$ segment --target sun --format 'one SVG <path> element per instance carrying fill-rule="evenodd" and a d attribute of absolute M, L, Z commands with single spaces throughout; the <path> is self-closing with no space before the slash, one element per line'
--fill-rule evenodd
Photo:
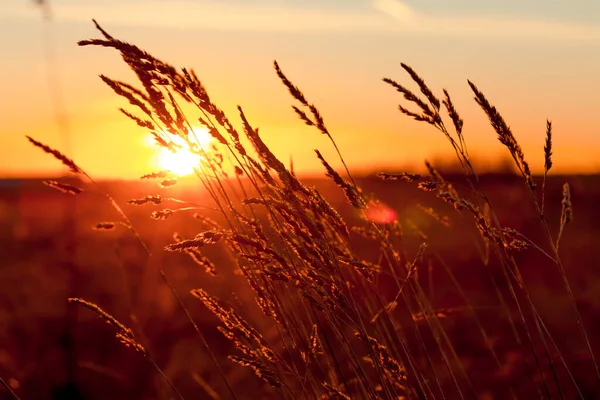
<path fill-rule="evenodd" d="M 203 157 L 191 151 L 187 143 L 182 138 L 171 136 L 172 141 L 182 147 L 173 152 L 166 148 L 162 147 L 160 148 L 156 158 L 156 162 L 160 170 L 168 170 L 174 174 L 180 176 L 189 175 L 194 173 L 195 169 L 199 168 Z M 193 133 L 190 137 L 193 143 L 198 143 L 201 150 L 208 152 L 213 139 L 206 129 L 198 128 L 193 128 Z"/>

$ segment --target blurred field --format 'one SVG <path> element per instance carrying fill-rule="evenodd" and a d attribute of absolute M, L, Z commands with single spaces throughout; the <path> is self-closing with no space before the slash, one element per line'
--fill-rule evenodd
<path fill-rule="evenodd" d="M 86 192 L 76 197 L 67 196 L 43 185 L 40 180 L 0 180 L 0 374 L 22 399 L 102 398 L 127 399 L 169 398 L 170 392 L 153 368 L 142 357 L 118 343 L 111 327 L 87 310 L 67 304 L 67 297 L 81 297 L 96 303 L 142 334 L 141 338 L 159 364 L 188 399 L 227 398 L 223 384 L 188 321 L 159 276 L 158 269 L 163 268 L 208 339 L 212 350 L 223 357 L 233 351 L 232 345 L 217 332 L 215 320 L 188 291 L 200 287 L 238 306 L 247 303 L 243 296 L 251 296 L 243 279 L 236 275 L 225 250 L 217 246 L 206 250 L 218 269 L 218 276 L 211 277 L 184 254 L 163 253 L 162 248 L 172 241 L 174 231 L 191 238 L 202 229 L 189 213 L 179 213 L 164 222 L 148 218 L 154 208 L 125 205 L 126 200 L 157 193 L 203 204 L 206 197 L 191 182 L 163 190 L 153 183 L 127 182 L 100 182 L 122 205 L 154 256 L 148 257 L 128 230 L 122 229 L 106 232 L 92 231 L 91 226 L 99 222 L 119 220 L 102 195 Z M 428 236 L 427 267 L 419 271 L 419 280 L 443 315 L 444 326 L 482 398 L 505 398 L 506 383 L 511 382 L 519 398 L 537 398 L 531 380 L 536 378 L 511 334 L 511 328 L 502 311 L 489 275 L 495 270 L 493 257 L 487 266 L 482 259 L 483 245 L 469 215 L 462 216 L 430 194 L 421 192 L 409 183 L 381 181 L 375 178 L 361 178 L 357 183 L 367 193 L 373 193 L 395 212 L 404 229 L 405 246 L 417 249 L 424 235 Z M 571 186 L 575 219 L 565 232 L 560 251 L 595 351 L 600 352 L 600 191 L 600 176 L 550 177 L 546 202 L 550 228 L 556 236 L 560 217 L 561 187 L 566 179 Z M 587 399 L 600 396 L 600 388 L 595 386 L 593 371 L 578 332 L 557 269 L 537 251 L 527 248 L 516 257 L 531 294 Z M 543 232 L 521 180 L 511 175 L 486 175 L 482 180 L 502 225 L 514 227 L 536 243 L 545 243 Z M 475 324 L 446 268 L 452 271 L 492 339 L 503 367 L 499 371 L 490 361 Z M 317 179 L 305 182 L 318 187 L 351 226 L 362 224 L 340 191 L 328 181 Z M 241 398 L 253 398 L 252 389 L 264 385 L 250 371 L 225 360 L 224 367 Z M 419 203 L 449 217 L 450 228 L 444 226 L 416 207 Z M 366 258 L 379 252 L 368 240 L 355 237 L 357 249 Z M 382 296 L 390 301 L 395 295 L 380 281 Z M 251 321 L 257 310 L 241 307 Z M 461 189 L 460 177 L 445 176 Z M 569 399 L 573 392 L 568 384 L 564 388 Z M 216 215 L 209 209 L 202 214 Z"/>

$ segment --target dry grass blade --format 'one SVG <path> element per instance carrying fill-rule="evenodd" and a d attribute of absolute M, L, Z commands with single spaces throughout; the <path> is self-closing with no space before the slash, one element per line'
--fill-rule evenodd
<path fill-rule="evenodd" d="M 309 118 L 305 113 L 295 106 L 292 107 L 299 117 L 309 126 L 316 126 L 322 134 L 326 135 L 331 139 L 330 133 L 326 127 L 322 116 L 317 108 L 314 104 L 309 104 L 304 95 L 286 76 L 281 69 L 277 61 L 274 61 L 274 65 L 277 75 L 288 89 L 291 95 L 303 105 L 309 109 L 314 119 L 314 121 Z"/>
<path fill-rule="evenodd" d="M 551 121 L 547 120 L 546 125 L 546 137 L 544 149 L 545 159 L 545 174 L 551 169 L 552 165 L 552 125 Z"/>
<path fill-rule="evenodd" d="M 50 154 L 59 160 L 73 172 L 78 173 L 83 175 L 93 183 L 96 187 L 100 187 L 86 172 L 79 167 L 70 159 L 61 153 L 38 141 L 28 136 L 26 136 L 29 141 L 37 147 L 41 148 L 45 152 Z M 103 191 L 104 195 L 111 204 L 113 208 L 117 211 L 124 221 L 124 226 L 127 226 L 134 234 L 146 252 L 150 254 L 145 243 L 131 224 L 127 216 L 109 193 Z"/>
<path fill-rule="evenodd" d="M 143 355 L 161 375 L 180 399 L 183 400 L 183 397 L 179 391 L 152 358 L 151 358 L 149 353 L 143 345 L 137 341 L 132 330 L 124 325 L 111 315 L 95 304 L 79 298 L 68 298 L 68 302 L 79 304 L 94 312 L 110 325 L 116 329 L 116 338 L 127 347 L 131 347 Z"/>
<path fill-rule="evenodd" d="M 544 218 L 545 203 L 545 199 L 546 183 L 548 173 L 552 166 L 552 125 L 551 121 L 547 120 L 546 123 L 546 136 L 544 148 L 544 156 L 545 160 L 544 165 L 544 174 L 542 188 L 541 211 L 542 218 Z"/>
<path fill-rule="evenodd" d="M 178 181 L 177 178 L 170 178 L 172 179 L 167 179 L 160 182 L 159 185 L 160 187 L 165 188 L 171 187 L 177 184 Z"/>
<path fill-rule="evenodd" d="M 166 209 L 151 212 L 151 217 L 156 220 L 165 220 L 171 217 L 176 210 L 168 209 L 170 208 L 164 208 Z"/>
<path fill-rule="evenodd" d="M 140 118 L 132 114 L 126 110 L 122 108 L 119 108 L 119 112 L 120 111 L 125 115 L 134 121 L 138 126 L 152 130 L 156 129 L 155 125 L 150 121 L 148 120 L 143 120 Z"/>
<path fill-rule="evenodd" d="M 327 396 L 322 398 L 326 399 L 345 400 L 351 400 L 352 398 L 346 394 L 341 391 L 340 389 L 333 387 L 330 383 L 326 382 L 322 382 L 322 386 L 327 392 Z"/>
<path fill-rule="evenodd" d="M 79 194 L 83 192 L 83 189 L 77 187 L 69 184 L 62 183 L 55 181 L 43 181 L 44 184 L 50 187 L 60 191 L 67 194 L 75 195 Z"/>
<path fill-rule="evenodd" d="M 210 295 L 202 289 L 195 289 L 191 291 L 193 296 L 201 300 L 204 304 L 224 325 L 220 330 L 229 339 L 233 341 L 237 349 L 241 351 L 244 355 L 243 357 L 232 355 L 228 356 L 231 360 L 243 366 L 249 367 L 254 371 L 256 375 L 275 388 L 281 388 L 284 384 L 281 378 L 275 369 L 277 365 L 276 355 L 257 330 L 232 309 L 228 309 L 223 306 L 218 298 Z"/>
<path fill-rule="evenodd" d="M 423 114 L 418 114 L 407 109 L 401 105 L 397 106 L 401 112 L 419 121 L 423 121 L 435 126 L 441 123 L 441 118 L 438 111 L 439 111 L 440 102 L 433 94 L 423 81 L 411 68 L 404 64 L 402 64 L 403 68 L 408 72 L 411 77 L 419 86 L 421 90 L 432 105 L 434 110 L 424 101 L 407 88 L 395 81 L 389 78 L 383 78 L 383 81 L 393 87 L 399 92 L 403 94 L 406 100 L 418 106 L 421 110 Z"/>
<path fill-rule="evenodd" d="M 426 84 L 422 78 L 409 66 L 401 62 L 401 65 L 418 85 L 421 91 L 437 111 L 440 107 L 440 102 L 438 98 L 437 98 Z"/>
<path fill-rule="evenodd" d="M 568 224 L 572 221 L 572 214 L 573 214 L 571 198 L 570 187 L 568 183 L 564 183 L 563 188 L 561 204 L 562 205 L 561 212 L 559 231 L 556 241 L 556 247 L 558 251 L 558 249 L 565 227 Z"/>
<path fill-rule="evenodd" d="M 146 101 L 149 99 L 139 91 L 126 84 L 113 80 L 104 75 L 100 75 L 100 77 L 103 81 L 108 86 L 118 95 L 127 99 L 131 105 L 138 107 L 143 113 L 150 117 L 152 116 L 151 110 L 146 105 L 144 101 Z M 123 110 L 122 110 L 127 116 L 136 120 L 136 118 L 131 114 Z M 137 97 L 142 97 L 142 99 L 138 99 Z"/>
<path fill-rule="evenodd" d="M 251 368 L 257 376 L 275 388 L 281 388 L 283 384 L 276 372 L 272 369 L 268 367 L 258 360 L 234 355 L 230 355 L 229 357 L 232 361 L 241 365 L 242 366 Z"/>
<path fill-rule="evenodd" d="M 491 124 L 498 136 L 499 141 L 506 146 L 517 165 L 530 189 L 533 190 L 536 188 L 536 184 L 533 179 L 532 173 L 521 148 L 511 130 L 495 107 L 491 105 L 482 92 L 470 80 L 468 83 L 475 95 L 475 100 L 486 113 Z"/>
<path fill-rule="evenodd" d="M 412 182 L 418 181 L 422 179 L 422 176 L 420 174 L 408 173 L 404 172 L 399 174 L 379 173 L 377 174 L 381 179 L 386 180 L 403 180 L 407 181 Z"/>
<path fill-rule="evenodd" d="M 309 104 L 302 93 L 299 88 L 294 85 L 286 76 L 281 69 L 277 61 L 274 61 L 274 66 L 276 73 L 283 83 L 288 89 L 291 95 L 297 100 L 305 106 L 309 106 Z"/>
<path fill-rule="evenodd" d="M 79 298 L 69 298 L 68 302 L 79 304 L 89 309 L 94 312 L 99 316 L 107 323 L 115 328 L 117 332 L 116 335 L 119 340 L 128 347 L 132 347 L 144 355 L 148 355 L 145 349 L 141 344 L 136 341 L 132 330 L 120 322 L 114 317 L 95 304 Z"/>
<path fill-rule="evenodd" d="M 393 357 L 391 355 L 388 348 L 382 344 L 375 338 L 370 336 L 364 337 L 360 333 L 356 332 L 356 336 L 361 337 L 371 348 L 373 350 L 374 356 L 378 357 L 379 361 L 388 375 L 388 378 L 393 380 L 396 383 L 404 383 L 406 380 L 406 371 L 402 365 Z M 374 364 L 377 360 L 373 360 Z"/>
<path fill-rule="evenodd" d="M 194 381 L 201 387 L 212 400 L 221 400 L 221 398 L 217 392 L 197 373 L 196 372 L 192 372 L 191 376 Z"/>
<path fill-rule="evenodd" d="M 297 107 L 296 106 L 292 106 L 293 109 L 302 121 L 303 121 L 309 126 L 314 126 L 315 124 L 306 114 L 305 112 L 301 110 Z"/>
<path fill-rule="evenodd" d="M 464 123 L 463 119 L 459 115 L 446 89 L 442 89 L 445 96 L 443 103 L 447 110 L 448 114 L 453 122 L 456 131 L 459 136 L 461 136 Z"/>
<path fill-rule="evenodd" d="M 166 178 L 170 175 L 170 171 L 166 170 L 161 170 L 163 171 L 159 171 L 152 173 L 146 174 L 141 176 L 140 179 L 144 180 L 145 179 L 162 179 Z"/>
<path fill-rule="evenodd" d="M 17 400 L 20 400 L 20 398 L 14 391 L 11 386 L 0 377 L 0 385 L 2 385 L 13 398 Z"/>
<path fill-rule="evenodd" d="M 148 195 L 142 198 L 128 200 L 127 203 L 133 205 L 143 205 L 149 203 L 156 205 L 160 204 L 162 202 L 162 198 L 158 193 L 156 196 Z"/>
<path fill-rule="evenodd" d="M 359 209 L 363 209 L 365 206 L 365 202 L 357 188 L 349 183 L 340 176 L 330 165 L 324 158 L 318 150 L 314 150 L 317 156 L 325 168 L 326 170 L 326 175 L 332 179 L 337 185 L 343 189 L 346 196 L 349 201 L 355 208 Z"/>
<path fill-rule="evenodd" d="M 225 233 L 218 231 L 207 231 L 197 235 L 194 239 L 186 240 L 182 240 L 176 243 L 170 244 L 165 246 L 165 250 L 169 252 L 179 252 L 184 251 L 190 249 L 195 249 L 203 246 L 206 244 L 212 244 L 216 243 L 222 239 Z"/>
<path fill-rule="evenodd" d="M 212 276 L 216 276 L 217 274 L 216 268 L 212 261 L 201 253 L 198 248 L 186 248 L 181 251 L 186 252 L 194 262 L 200 266 L 204 267 L 206 272 Z M 178 243 L 184 241 L 176 232 L 173 236 L 173 239 Z"/>
<path fill-rule="evenodd" d="M 387 83 L 393 87 L 399 92 L 403 94 L 406 100 L 410 102 L 415 103 L 423 111 L 425 115 L 432 116 L 433 113 L 429 106 L 411 91 L 402 85 L 390 78 L 383 78 L 383 82 Z"/>
<path fill-rule="evenodd" d="M 310 338 L 310 351 L 313 356 L 313 357 L 321 353 L 319 346 L 319 338 L 318 333 L 317 324 L 313 324 L 313 325 Z"/>
<path fill-rule="evenodd" d="M 449 220 L 447 216 L 443 216 L 441 215 L 431 207 L 426 207 L 420 204 L 417 204 L 417 207 L 430 216 L 438 222 L 447 228 L 451 227 L 450 226 Z"/>
<path fill-rule="evenodd" d="M 562 206 L 561 219 L 561 225 L 569 224 L 572 220 L 572 204 L 571 200 L 570 187 L 568 183 L 563 184 L 563 197 L 561 202 Z"/>
<path fill-rule="evenodd" d="M 101 222 L 96 224 L 91 228 L 94 230 L 111 230 L 115 228 L 116 224 L 115 222 Z"/>
<path fill-rule="evenodd" d="M 76 173 L 81 173 L 82 171 L 75 163 L 75 162 L 60 152 L 36 140 L 29 136 L 25 137 L 35 146 L 41 149 L 45 152 L 50 154 L 63 163 L 67 167 L 68 167 L 71 172 Z"/>
<path fill-rule="evenodd" d="M 99 30 L 105 38 L 109 40 L 113 40 L 114 38 L 105 31 L 98 23 L 95 19 L 91 19 L 94 24 L 97 30 Z"/>

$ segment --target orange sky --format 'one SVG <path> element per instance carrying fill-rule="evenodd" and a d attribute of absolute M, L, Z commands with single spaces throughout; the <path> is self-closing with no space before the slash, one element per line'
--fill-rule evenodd
<path fill-rule="evenodd" d="M 397 112 L 400 95 L 380 81 L 385 76 L 409 85 L 410 81 L 398 64 L 402 61 L 414 67 L 437 92 L 446 86 L 465 121 L 465 134 L 473 158 L 492 167 L 508 155 L 472 98 L 465 79 L 472 79 L 503 114 L 523 148 L 527 159 L 537 172 L 543 164 L 543 144 L 546 117 L 554 123 L 554 172 L 600 172 L 600 77 L 600 7 L 593 1 L 545 2 L 543 11 L 535 1 L 506 1 L 492 7 L 473 1 L 433 1 L 359 0 L 337 1 L 265 0 L 249 1 L 51 0 L 53 21 L 44 24 L 39 8 L 24 0 L 4 0 L 0 6 L 0 93 L 1 121 L 0 176 L 47 175 L 62 171 L 59 164 L 26 142 L 25 134 L 66 152 L 67 145 L 56 126 L 48 83 L 48 66 L 44 58 L 45 44 L 52 42 L 56 51 L 56 77 L 61 86 L 70 127 L 69 155 L 93 176 L 104 178 L 134 178 L 156 168 L 156 150 L 144 144 L 146 133 L 116 111 L 123 104 L 97 77 L 101 73 L 116 79 L 136 83 L 115 51 L 91 47 L 79 48 L 75 41 L 97 36 L 90 19 L 95 18 L 114 36 L 134 43 L 170 63 L 194 68 L 214 100 L 236 121 L 235 105 L 242 105 L 254 126 L 258 126 L 265 140 L 284 161 L 293 158 L 297 172 L 322 171 L 312 149 L 318 148 L 336 166 L 334 151 L 324 137 L 298 121 L 290 107 L 293 102 L 271 67 L 276 58 L 286 73 L 321 110 L 348 163 L 355 170 L 388 170 L 422 163 L 423 159 L 441 160 L 452 153 L 440 133 Z"/>

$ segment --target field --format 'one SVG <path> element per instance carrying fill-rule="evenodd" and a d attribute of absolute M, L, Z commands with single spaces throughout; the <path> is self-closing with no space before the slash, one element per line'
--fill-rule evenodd
<path fill-rule="evenodd" d="M 188 212 L 160 222 L 148 216 L 157 207 L 123 206 L 153 255 L 149 257 L 128 230 L 96 231 L 90 228 L 98 222 L 115 220 L 115 211 L 100 196 L 87 192 L 77 197 L 65 195 L 34 180 L 0 180 L 0 298 L 2 309 L 0 329 L 0 374 L 23 399 L 76 398 L 170 398 L 171 392 L 154 368 L 134 350 L 120 345 L 111 327 L 88 310 L 66 302 L 70 296 L 90 300 L 144 335 L 143 341 L 162 370 L 173 381 L 185 398 L 227 398 L 227 393 L 204 347 L 158 272 L 163 269 L 218 357 L 224 358 L 236 350 L 216 329 L 217 321 L 189 291 L 201 287 L 225 301 L 240 305 L 248 319 L 261 323 L 250 291 L 243 278 L 234 273 L 234 266 L 224 247 L 205 250 L 216 266 L 217 276 L 211 276 L 184 254 L 163 252 L 163 247 L 173 241 L 172 233 L 176 231 L 186 238 L 195 235 L 201 226 Z M 493 256 L 486 266 L 481 254 L 483 243 L 468 216 L 459 214 L 429 193 L 423 193 L 410 183 L 384 181 L 374 177 L 363 177 L 357 182 L 365 193 L 373 193 L 394 212 L 404 228 L 405 249 L 412 254 L 426 235 L 429 246 L 417 277 L 429 297 L 480 398 L 507 398 L 509 385 L 519 398 L 535 398 L 537 374 L 527 350 L 516 342 L 490 278 L 500 273 Z M 566 179 L 571 185 L 574 217 L 563 237 L 560 252 L 594 349 L 600 349 L 599 251 L 597 244 L 600 239 L 600 176 L 551 176 L 546 192 L 551 231 L 558 232 L 562 184 Z M 518 265 L 531 295 L 586 399 L 600 397 L 591 362 L 579 334 L 558 273 L 535 249 L 526 249 L 517 254 Z M 502 225 L 515 228 L 535 242 L 543 242 L 536 211 L 529 207 L 528 191 L 516 175 L 488 175 L 481 178 Z M 206 195 L 192 180 L 167 189 L 145 182 L 100 182 L 101 186 L 121 204 L 152 192 L 206 204 Z M 276 394 L 244 367 L 225 360 L 223 368 L 239 398 L 256 398 L 255 390 L 262 386 L 265 398 Z M 338 187 L 324 179 L 305 180 L 306 186 L 316 186 L 352 226 L 363 224 Z M 363 258 L 376 261 L 379 249 L 374 242 L 356 235 L 352 238 Z M 494 365 L 468 307 L 472 307 L 498 354 L 500 367 Z M 566 398 L 577 397 L 564 369 L 557 363 Z M 434 208 L 448 217 L 449 227 L 444 226 L 416 205 Z M 378 291 L 388 302 L 395 296 L 394 287 L 381 279 Z M 461 177 L 449 175 L 445 178 L 464 188 Z M 452 279 L 458 281 L 470 303 L 466 303 Z M 274 334 L 267 323 L 265 332 Z M 208 209 L 203 215 L 217 215 Z M 449 391 L 449 399 L 457 395 Z"/>

